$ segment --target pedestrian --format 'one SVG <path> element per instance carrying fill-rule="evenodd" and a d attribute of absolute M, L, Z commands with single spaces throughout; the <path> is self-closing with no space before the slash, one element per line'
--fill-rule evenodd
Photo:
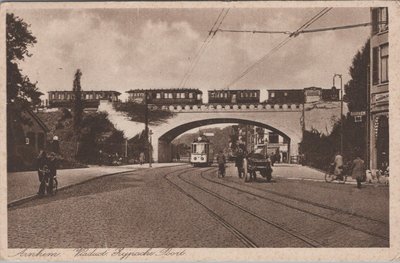
<path fill-rule="evenodd" d="M 217 161 L 219 169 L 219 172 L 223 178 L 225 175 L 225 166 L 226 160 L 225 155 L 224 155 L 222 150 L 220 150 L 217 156 Z"/>
<path fill-rule="evenodd" d="M 141 166 L 143 164 L 145 160 L 145 156 L 144 152 L 141 152 L 139 156 L 139 161 Z"/>
<path fill-rule="evenodd" d="M 343 169 L 343 158 L 340 152 L 336 152 L 336 154 L 334 160 L 334 174 L 337 178 L 341 178 L 342 177 Z"/>
<path fill-rule="evenodd" d="M 99 151 L 98 158 L 99 166 L 101 166 L 102 165 L 103 153 L 101 149 Z"/>
<path fill-rule="evenodd" d="M 60 154 L 60 149 L 59 140 L 58 136 L 55 135 L 53 138 L 51 145 L 52 151 L 53 152 L 57 154 Z"/>
<path fill-rule="evenodd" d="M 37 166 L 38 176 L 40 184 L 38 191 L 38 195 L 42 197 L 45 193 L 46 184 L 45 183 L 45 179 L 47 167 L 47 155 L 45 151 L 43 150 L 41 150 L 37 158 L 36 162 Z"/>
<path fill-rule="evenodd" d="M 352 163 L 351 172 L 352 170 L 352 178 L 356 180 L 357 182 L 357 188 L 360 189 L 361 187 L 361 182 L 364 181 L 364 178 L 366 174 L 364 162 L 361 158 L 360 155 L 362 155 L 358 153 L 357 152 L 356 157 Z"/>
<path fill-rule="evenodd" d="M 279 150 L 277 150 L 275 154 L 275 159 L 277 163 L 280 163 L 281 159 L 281 156 Z"/>
<path fill-rule="evenodd" d="M 235 161 L 235 165 L 237 168 L 239 178 L 242 178 L 242 174 L 243 176 L 244 174 L 243 164 L 245 155 L 243 150 L 240 148 L 239 148 L 236 155 Z"/>
<path fill-rule="evenodd" d="M 56 176 L 57 172 L 57 165 L 56 154 L 53 152 L 52 151 L 49 155 L 48 162 L 49 173 L 48 174 L 48 178 L 46 178 L 48 183 L 46 191 L 48 195 L 49 194 L 52 195 L 53 193 L 53 185 L 54 177 Z"/>

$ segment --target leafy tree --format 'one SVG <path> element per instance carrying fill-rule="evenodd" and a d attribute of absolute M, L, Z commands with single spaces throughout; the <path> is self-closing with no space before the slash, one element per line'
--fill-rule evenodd
<path fill-rule="evenodd" d="M 368 76 L 370 57 L 370 40 L 367 40 L 361 50 L 357 52 L 353 58 L 352 64 L 349 69 L 349 73 L 351 78 L 345 86 L 346 99 L 348 103 L 349 110 L 352 112 L 359 111 L 367 111 L 367 107 L 369 98 L 368 91 L 368 83 L 369 81 Z M 363 122 L 355 123 L 353 117 L 347 116 L 344 122 L 344 142 L 348 154 L 352 156 L 352 152 L 356 149 L 363 155 L 365 155 L 367 150 L 366 145 L 367 126 L 365 122 L 369 121 L 364 117 Z"/>
<path fill-rule="evenodd" d="M 79 68 L 77 70 L 74 77 L 73 86 L 74 99 L 73 108 L 73 112 L 74 120 L 73 118 L 74 128 L 77 133 L 81 125 L 83 112 L 83 104 L 81 96 L 81 86 L 80 81 L 82 74 L 82 73 Z"/>
<path fill-rule="evenodd" d="M 107 114 L 102 112 L 103 113 L 90 114 L 84 117 L 81 123 L 81 129 L 79 141 L 79 146 L 77 156 L 77 160 L 87 163 L 93 163 L 96 161 L 100 138 L 102 134 L 111 130 L 113 126 L 107 118 Z"/>
<path fill-rule="evenodd" d="M 126 103 L 122 103 L 115 106 L 117 111 L 119 111 L 126 112 L 131 119 L 132 121 L 141 122 L 145 123 L 145 119 L 146 105 L 144 104 L 132 102 L 128 102 Z M 166 121 L 166 120 L 174 115 L 171 111 L 167 110 L 159 109 L 151 109 L 149 106 L 148 113 L 148 118 L 149 124 L 156 125 L 160 124 Z"/>
<path fill-rule="evenodd" d="M 349 109 L 351 111 L 364 111 L 367 109 L 368 93 L 367 95 L 368 75 L 368 67 L 370 59 L 370 40 L 367 40 L 361 50 L 359 50 L 353 58 L 352 64 L 349 69 L 349 73 L 351 78 L 345 85 L 345 97 L 348 103 Z"/>
<path fill-rule="evenodd" d="M 19 67 L 18 63 L 26 58 L 33 56 L 29 52 L 28 48 L 33 46 L 37 42 L 31 31 L 29 29 L 29 25 L 20 18 L 11 13 L 7 13 L 6 18 L 6 64 L 7 82 L 6 86 L 7 98 L 7 147 L 9 168 L 14 161 L 15 149 L 15 145 L 23 143 L 23 139 L 22 124 L 31 124 L 29 120 L 23 116 L 22 112 L 27 109 L 40 104 L 40 96 L 43 95 L 36 87 L 37 83 L 32 83 L 28 76 L 23 75 Z"/>

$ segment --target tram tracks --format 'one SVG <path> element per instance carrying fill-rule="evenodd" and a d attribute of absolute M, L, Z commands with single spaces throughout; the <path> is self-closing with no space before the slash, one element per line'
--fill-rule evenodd
<path fill-rule="evenodd" d="M 211 179 L 204 176 L 205 171 L 199 176 L 209 182 L 229 188 L 240 192 L 246 194 L 292 209 L 318 218 L 323 219 L 342 226 L 349 228 L 353 230 L 388 241 L 389 241 L 389 237 L 381 234 L 364 229 L 360 227 L 355 226 L 342 220 L 340 221 L 331 217 L 326 216 L 321 214 L 304 209 L 300 207 L 289 204 L 283 200 L 279 201 L 275 199 L 271 198 L 252 192 L 217 181 Z M 346 211 L 314 202 L 278 193 L 264 189 L 260 189 L 256 187 L 250 187 L 249 187 L 258 191 L 265 192 L 284 198 L 308 205 L 338 213 L 343 214 L 347 216 L 356 218 L 356 221 L 361 219 L 364 220 L 368 220 L 376 224 L 380 224 L 382 227 L 386 227 L 388 225 L 386 223 L 366 216 L 355 214 L 350 213 Z M 243 187 L 243 183 L 239 185 Z M 232 182 L 236 184 L 240 183 Z"/>
<path fill-rule="evenodd" d="M 181 177 L 186 171 L 175 174 L 175 178 L 179 179 L 180 182 L 183 182 L 211 196 L 224 203 L 229 205 L 250 216 L 269 225 L 278 230 L 285 233 L 293 238 L 299 240 L 308 247 L 322 247 L 323 244 L 292 229 L 283 226 L 277 223 L 267 219 L 253 212 L 247 208 L 226 198 L 221 195 L 201 186 L 194 183 L 189 180 Z M 204 208 L 210 215 L 231 232 L 247 247 L 258 247 L 258 245 L 249 237 L 236 227 L 228 222 L 224 218 L 214 211 L 206 204 L 196 197 L 190 192 L 184 189 L 179 183 L 175 182 L 168 177 L 169 174 L 163 176 L 167 181 L 170 184 L 183 194 L 193 200 Z M 215 168 L 211 168 L 206 170 L 200 171 L 200 173 L 207 172 Z"/>
<path fill-rule="evenodd" d="M 186 196 L 194 201 L 206 210 L 211 217 L 213 218 L 223 226 L 229 231 L 241 242 L 247 247 L 251 247 L 254 248 L 258 247 L 256 243 L 255 243 L 246 235 L 229 223 L 222 217 L 216 213 L 211 209 L 208 207 L 197 198 L 193 195 L 186 191 L 178 184 L 174 182 L 169 178 L 167 176 L 173 174 L 171 173 L 164 175 L 164 179 L 171 185 L 180 192 Z M 192 169 L 188 169 L 184 171 L 180 171 L 176 176 L 180 178 L 179 176 Z"/>

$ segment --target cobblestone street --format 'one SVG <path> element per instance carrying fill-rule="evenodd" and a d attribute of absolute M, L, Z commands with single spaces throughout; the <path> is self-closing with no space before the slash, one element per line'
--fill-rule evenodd
<path fill-rule="evenodd" d="M 388 187 L 365 186 L 360 191 L 352 184 L 330 184 L 320 181 L 292 180 L 296 173 L 308 171 L 297 167 L 274 167 L 273 182 L 267 183 L 260 175 L 255 182 L 246 183 L 237 177 L 234 167 L 230 164 L 225 178 L 216 178 L 216 167 L 193 168 L 188 165 L 135 171 L 101 178 L 60 191 L 56 196 L 34 200 L 8 209 L 8 247 L 13 248 L 34 247 L 38 248 L 107 247 L 387 247 L 389 243 L 389 194 Z"/>

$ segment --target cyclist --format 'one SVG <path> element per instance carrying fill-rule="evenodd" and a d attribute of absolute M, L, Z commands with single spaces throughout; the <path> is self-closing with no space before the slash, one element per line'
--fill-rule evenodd
<path fill-rule="evenodd" d="M 39 196 L 43 196 L 45 193 L 45 180 L 47 165 L 47 155 L 45 151 L 43 150 L 41 150 L 38 157 L 37 158 L 37 167 L 40 185 L 39 187 L 38 194 Z"/>
<path fill-rule="evenodd" d="M 57 165 L 56 154 L 53 152 L 49 154 L 48 162 L 48 166 L 49 170 L 48 177 L 47 194 L 53 195 L 53 189 L 54 177 L 56 177 L 57 169 Z"/>
<path fill-rule="evenodd" d="M 223 178 L 225 175 L 225 166 L 226 160 L 225 155 L 224 155 L 222 150 L 221 149 L 217 156 L 217 161 L 219 169 L 219 172 Z"/>

